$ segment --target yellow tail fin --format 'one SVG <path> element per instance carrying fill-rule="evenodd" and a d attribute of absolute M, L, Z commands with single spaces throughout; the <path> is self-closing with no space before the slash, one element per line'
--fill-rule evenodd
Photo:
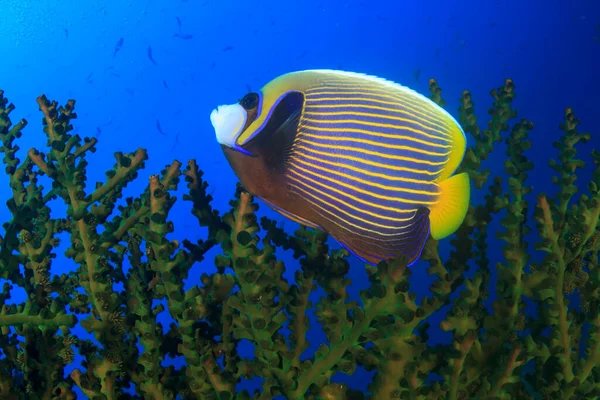
<path fill-rule="evenodd" d="M 440 196 L 437 203 L 430 207 L 430 228 L 431 236 L 437 240 L 444 238 L 454 233 L 462 223 L 466 215 L 469 206 L 470 196 L 470 185 L 469 178 L 467 173 L 461 173 L 443 181 L 439 184 Z"/>

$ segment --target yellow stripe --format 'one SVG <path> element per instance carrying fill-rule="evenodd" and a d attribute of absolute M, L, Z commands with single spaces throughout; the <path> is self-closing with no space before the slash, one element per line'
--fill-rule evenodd
<path fill-rule="evenodd" d="M 386 101 L 377 99 L 372 97 L 368 98 L 360 97 L 336 97 L 314 98 L 307 96 L 307 100 L 310 100 L 311 103 L 316 103 L 328 101 L 364 101 L 368 102 L 381 104 L 394 105 L 398 106 L 398 101 Z M 427 124 L 432 127 L 436 127 L 442 129 L 447 129 L 449 128 L 447 123 L 441 123 L 437 121 L 429 120 L 415 114 L 410 114 L 406 112 L 407 114 L 411 115 Z M 317 105 L 319 104 L 312 105 L 306 104 L 305 106 L 306 108 L 313 107 L 317 107 L 322 108 L 339 106 L 337 105 Z M 366 107 L 366 105 L 360 105 L 356 104 L 357 107 Z M 341 94 L 336 92 L 331 92 L 331 94 Z M 408 107 L 405 108 L 415 111 Z M 373 107 L 378 107 L 376 106 L 370 106 Z"/>
<path fill-rule="evenodd" d="M 408 182 L 413 183 L 428 185 L 433 185 L 437 187 L 438 184 L 432 180 L 432 181 L 419 180 L 419 179 L 406 178 L 401 176 L 394 176 L 382 174 L 366 170 L 361 169 L 348 164 L 339 163 L 312 156 L 303 152 L 298 154 L 300 154 L 302 158 L 306 158 L 321 163 L 329 165 L 348 169 L 369 176 L 381 178 L 392 181 Z"/>
<path fill-rule="evenodd" d="M 404 236 L 406 232 L 394 234 L 388 234 L 366 228 L 352 223 L 336 215 L 333 215 L 329 210 L 325 209 L 319 204 L 311 201 L 305 198 L 306 201 L 317 208 L 316 212 L 323 218 L 329 221 L 337 227 L 350 233 L 350 236 L 355 236 L 357 235 L 369 241 L 369 245 L 373 246 L 385 251 L 394 250 L 384 246 L 379 243 L 385 243 L 385 244 L 398 242 L 398 236 Z M 357 229 L 369 232 L 383 237 L 382 238 L 378 238 L 370 236 L 366 236 L 355 231 Z M 351 229 L 339 223 L 338 220 L 339 220 L 355 228 Z M 417 221 L 413 219 L 413 223 L 404 227 L 405 228 L 413 226 Z M 334 218 L 329 218 L 323 213 L 333 216 Z M 302 188 L 297 188 L 298 190 L 302 190 Z M 296 187 L 291 184 L 290 186 Z"/>
<path fill-rule="evenodd" d="M 290 212 L 284 210 L 276 206 L 269 201 L 263 198 L 257 197 L 274 210 L 280 214 L 300 224 L 315 228 L 321 228 L 317 224 L 302 218 Z"/>
<path fill-rule="evenodd" d="M 343 242 L 346 246 L 350 246 L 349 242 L 351 238 L 357 235 L 367 242 L 370 247 L 376 248 L 374 257 L 382 257 L 376 253 L 384 253 L 397 252 L 393 243 L 398 241 L 395 239 L 384 239 L 371 237 L 358 233 L 354 230 L 339 224 L 334 220 L 328 217 L 318 210 L 315 211 L 324 219 L 331 222 L 333 224 L 338 228 L 338 232 L 334 234 L 332 231 L 332 236 L 337 240 Z M 353 251 L 357 253 L 362 257 L 366 256 L 364 248 L 357 249 L 356 247 L 350 247 Z M 387 244 L 391 242 L 393 247 L 383 246 L 379 243 Z M 349 233 L 340 232 L 339 230 L 342 230 Z"/>
<path fill-rule="evenodd" d="M 308 111 L 304 113 L 304 117 L 308 119 L 309 116 L 338 116 L 342 115 L 350 117 L 356 116 L 357 117 L 369 117 L 385 119 L 389 119 L 396 121 L 404 122 L 417 125 L 425 128 L 426 129 L 430 129 L 413 120 L 405 118 L 386 115 L 349 111 L 328 111 L 324 112 L 316 111 Z M 397 129 L 408 130 L 412 132 L 418 132 L 427 137 L 439 140 L 446 138 L 452 139 L 452 137 L 449 133 L 438 131 L 432 128 L 432 131 L 440 135 L 437 136 L 430 133 L 403 125 L 389 125 L 389 127 L 393 127 Z M 330 123 L 344 121 L 340 119 L 334 120 L 320 120 L 323 122 Z M 363 120 L 357 120 L 369 125 L 379 124 L 375 122 Z"/>
<path fill-rule="evenodd" d="M 284 212 L 276 208 L 273 208 L 276 212 L 285 217 L 299 224 L 315 228 L 319 226 L 315 224 L 308 224 L 307 221 L 297 217 L 293 214 L 284 213 Z"/>
<path fill-rule="evenodd" d="M 327 217 L 324 213 L 331 215 L 334 215 L 332 213 L 325 209 L 320 205 L 307 200 L 305 200 L 316 207 L 316 212 L 324 219 L 330 222 L 338 228 L 350 233 L 350 235 L 346 235 L 342 233 L 329 232 L 338 240 L 342 240 L 347 246 L 349 244 L 346 240 L 357 235 L 364 239 L 368 244 L 370 246 L 377 248 L 386 253 L 397 251 L 395 244 L 400 240 L 396 237 L 388 238 L 384 236 L 401 236 L 397 234 L 386 234 L 376 231 L 369 230 L 363 227 L 354 225 L 347 221 L 336 216 L 335 219 Z M 340 219 L 350 225 L 368 232 L 372 232 L 385 238 L 379 238 L 364 235 L 355 231 L 357 229 L 352 229 L 340 224 L 335 220 Z M 412 224 L 405 226 L 408 227 L 413 226 L 418 221 L 414 220 Z M 354 247 L 352 251 L 358 251 Z M 381 245 L 381 243 L 385 244 L 386 246 Z M 365 249 L 361 247 L 363 252 Z"/>
<path fill-rule="evenodd" d="M 298 165 L 292 161 L 291 164 L 296 168 L 315 177 L 332 183 L 338 186 L 341 186 L 346 188 L 378 199 L 404 203 L 407 204 L 432 205 L 437 204 L 437 201 L 413 200 L 400 197 L 395 197 L 387 196 L 371 192 L 349 184 L 342 182 L 330 177 L 322 175 Z M 426 195 L 430 196 L 435 194 L 434 193 L 422 191 L 414 191 L 413 193 Z M 314 181 L 332 190 L 334 190 L 334 188 L 317 181 Z M 304 176 L 306 179 L 311 179 L 305 176 Z"/>
<path fill-rule="evenodd" d="M 315 195 L 314 193 L 292 183 L 288 182 L 288 183 L 293 189 L 301 192 L 310 197 L 315 199 L 321 203 L 314 202 L 303 196 L 302 197 L 304 200 L 316 207 L 333 216 L 337 219 L 339 219 L 350 225 L 369 232 L 375 233 L 382 236 L 392 237 L 402 235 L 405 233 L 384 233 L 366 228 L 366 227 L 354 224 L 334 214 L 321 205 L 325 204 L 345 215 L 358 220 L 377 227 L 394 230 L 400 230 L 412 226 L 412 224 L 399 227 L 395 226 L 390 226 L 378 224 L 368 220 L 363 219 L 352 214 L 342 208 L 336 206 Z M 403 219 L 400 221 L 405 222 L 413 220 L 416 212 L 414 209 L 411 217 Z M 297 182 L 302 182 L 301 178 L 289 177 L 291 179 Z M 324 195 L 329 196 L 328 194 L 315 189 L 313 189 L 317 192 Z"/>
<path fill-rule="evenodd" d="M 447 123 L 445 119 L 439 119 L 440 115 L 439 110 L 435 108 L 433 104 L 430 104 L 423 99 L 408 91 L 396 90 L 391 90 L 374 87 L 370 87 L 363 85 L 348 85 L 344 86 L 337 85 L 333 86 L 322 86 L 308 89 L 304 92 L 307 96 L 336 94 L 337 95 L 356 94 L 366 96 L 378 96 L 396 100 L 396 104 L 401 104 L 409 108 L 416 107 L 425 114 L 441 123 Z"/>
<path fill-rule="evenodd" d="M 349 119 L 327 120 L 321 120 L 309 118 L 305 114 L 302 119 L 303 122 L 310 122 L 318 124 L 331 124 L 348 123 L 360 125 L 367 126 L 382 128 L 389 128 L 397 130 L 408 131 L 420 134 L 426 137 L 439 140 L 443 140 L 443 138 L 437 137 L 420 130 L 406 126 L 401 126 L 390 124 L 379 123 L 367 121 Z M 379 132 L 373 132 L 374 134 L 378 135 L 382 134 Z M 451 141 L 446 140 L 446 143 L 451 143 Z M 314 129 L 317 129 L 317 127 L 310 127 Z M 425 142 L 429 144 L 431 142 Z"/>
<path fill-rule="evenodd" d="M 423 96 L 405 87 L 398 85 L 392 88 L 383 85 L 382 83 L 368 81 L 360 86 L 361 90 L 368 92 L 390 94 L 400 103 L 409 110 L 419 113 L 419 115 L 426 114 L 427 116 L 444 125 L 444 127 L 439 127 L 443 130 L 449 130 L 455 125 L 454 121 L 450 118 L 436 105 L 429 101 Z M 351 88 L 352 86 L 348 84 L 342 84 L 346 87 Z M 413 116 L 418 119 L 418 114 Z M 451 133 L 448 137 L 452 138 Z M 417 107 L 413 109 L 411 106 Z"/>
<path fill-rule="evenodd" d="M 339 216 L 339 214 L 334 214 L 322 206 L 322 204 L 315 202 L 303 196 L 302 198 L 315 207 L 343 222 L 357 229 L 376 234 L 381 236 L 388 237 L 400 236 L 405 234 L 405 232 L 395 233 L 383 233 L 376 230 L 370 229 L 365 226 L 355 224 Z M 367 220 L 362 219 L 346 212 L 343 209 L 333 206 L 322 199 L 312 194 L 308 191 L 291 183 L 288 184 L 295 190 L 301 191 L 307 196 L 313 197 L 319 201 L 329 205 L 333 208 L 344 214 L 366 223 L 366 224 L 381 228 L 397 230 L 406 228 L 406 226 L 402 227 L 394 227 L 377 224 Z M 320 213 L 320 215 L 329 220 L 336 225 L 345 229 L 347 229 L 335 221 L 327 218 Z M 410 219 L 408 219 L 409 221 L 414 218 L 414 216 Z"/>
<path fill-rule="evenodd" d="M 426 103 L 420 94 L 402 85 L 396 84 L 390 86 L 377 82 L 364 81 L 360 82 L 347 82 L 330 80 L 308 88 L 307 87 L 306 92 L 315 92 L 323 89 L 346 90 L 361 90 L 382 93 L 390 93 L 403 98 L 401 99 L 409 99 L 430 107 L 431 108 L 433 104 Z"/>
<path fill-rule="evenodd" d="M 306 166 L 315 168 L 333 174 L 341 176 L 368 186 L 371 186 L 386 190 L 428 195 L 431 196 L 440 196 L 440 191 L 430 192 L 426 191 L 407 188 L 400 188 L 392 186 L 388 186 L 377 183 L 370 181 L 364 180 L 352 175 L 333 170 L 298 159 L 299 160 L 294 160 Z M 429 184 L 429 182 L 417 180 L 417 183 Z"/>
<path fill-rule="evenodd" d="M 453 148 L 453 145 L 446 145 L 433 143 L 428 141 L 409 136 L 376 132 L 362 129 L 354 128 L 340 128 L 318 127 L 310 126 L 303 124 L 299 127 L 300 135 L 304 134 L 300 128 L 304 127 L 321 131 L 322 132 L 330 132 L 353 133 L 359 133 L 371 136 L 381 137 L 390 139 L 394 139 L 411 141 L 433 147 L 444 148 Z"/>
<path fill-rule="evenodd" d="M 438 153 L 425 150 L 409 146 L 395 145 L 363 139 L 351 137 L 341 136 L 336 136 L 318 135 L 310 133 L 302 132 L 301 134 L 301 138 L 308 137 L 319 139 L 322 139 L 334 141 L 345 141 L 361 143 L 389 149 L 406 150 L 418 153 L 434 156 L 446 157 L 452 153 L 451 151 L 444 153 Z"/>
<path fill-rule="evenodd" d="M 405 222 L 411 220 L 418 209 L 410 209 L 406 210 L 400 209 L 395 209 L 387 207 L 378 207 L 380 208 L 395 212 L 399 214 L 412 214 L 412 216 L 408 218 L 401 218 L 389 217 L 366 210 L 363 208 L 359 208 L 348 203 L 340 198 L 325 192 L 317 188 L 311 187 L 311 189 L 320 194 L 342 204 L 343 205 L 353 210 L 381 219 L 396 222 Z M 288 175 L 286 177 L 295 181 L 305 184 L 303 175 L 297 172 L 293 173 L 301 178 L 299 178 Z M 355 217 L 353 214 L 338 208 L 331 203 L 323 201 L 326 204 L 349 216 Z M 372 205 L 371 203 L 365 202 L 350 195 L 345 195 L 366 205 Z M 391 229 L 396 229 L 393 227 L 387 227 Z M 310 195 L 312 193 L 305 192 Z M 316 197 L 313 194 L 312 197 Z"/>
<path fill-rule="evenodd" d="M 424 170 L 420 170 L 406 167 L 402 167 L 379 163 L 348 155 L 344 155 L 344 159 L 347 159 L 361 163 L 382 168 L 384 168 L 396 171 L 401 171 L 417 173 L 433 176 L 439 175 L 440 171 L 432 172 Z M 322 152 L 300 144 L 296 145 L 295 143 L 294 147 L 298 146 L 299 149 L 307 150 L 310 152 L 321 155 L 339 158 L 339 156 L 331 154 L 327 152 Z"/>
<path fill-rule="evenodd" d="M 351 151 L 359 153 L 366 154 L 383 158 L 397 160 L 408 161 L 413 162 L 419 164 L 423 164 L 433 166 L 438 166 L 446 164 L 446 161 L 437 162 L 433 162 L 426 160 L 421 160 L 416 158 L 400 156 L 396 156 L 392 155 L 359 148 L 355 147 L 334 145 L 315 142 L 310 140 L 305 140 L 302 136 L 297 139 L 297 143 L 307 143 L 313 146 L 319 147 L 323 147 L 334 150 L 342 150 Z M 345 157 L 347 155 L 336 155 L 339 156 Z"/>
<path fill-rule="evenodd" d="M 355 229 L 351 229 L 328 217 L 318 210 L 315 211 L 323 218 L 329 221 L 340 229 L 350 233 L 349 235 L 342 232 L 340 232 L 336 235 L 331 234 L 338 240 L 344 242 L 347 246 L 349 239 L 357 235 L 364 239 L 364 241 L 368 241 L 369 246 L 379 249 L 381 251 L 374 251 L 374 253 L 379 253 L 384 252 L 386 253 L 398 251 L 394 244 L 398 242 L 398 239 L 394 238 L 391 239 L 377 238 L 371 236 L 367 236 L 356 232 Z M 362 252 L 366 252 L 362 246 L 359 253 L 356 248 L 352 248 L 352 250 L 360 254 Z M 381 232 L 372 231 L 375 233 L 381 235 Z M 384 246 L 380 243 L 387 244 Z M 363 228 L 363 230 L 370 231 Z"/>
<path fill-rule="evenodd" d="M 420 118 L 416 115 L 408 112 L 400 108 L 395 108 L 383 107 L 365 104 L 347 103 L 340 104 L 328 104 L 322 105 L 306 104 L 305 109 L 317 108 L 318 109 L 330 109 L 354 107 L 384 111 L 399 114 L 405 114 L 415 118 L 416 119 Z M 440 129 L 448 129 L 448 126 L 441 126 L 441 124 L 434 124 L 426 125 L 415 120 L 411 122 L 425 129 L 432 129 L 436 127 Z M 368 114 L 377 117 L 387 118 L 387 116 L 383 116 L 376 114 Z M 351 100 L 346 98 L 341 98 L 335 101 Z M 321 99 L 319 100 L 310 100 L 313 101 L 334 100 L 332 99 Z M 397 103 L 387 102 L 386 103 L 391 105 Z M 360 98 L 354 98 L 357 100 L 364 100 Z M 364 99 L 366 101 L 370 101 L 372 100 Z"/>
<path fill-rule="evenodd" d="M 402 209 L 390 207 L 375 203 L 370 202 L 345 192 L 329 186 L 314 179 L 306 176 L 292 169 L 287 171 L 294 174 L 295 174 L 308 181 L 325 189 L 356 201 L 357 202 L 373 208 L 389 211 L 398 212 L 402 212 Z M 407 204 L 423 204 L 422 202 L 407 202 Z M 434 201 L 426 203 L 430 205 L 434 205 L 437 203 Z M 311 186 L 311 189 L 318 190 L 313 186 Z M 366 211 L 358 209 L 358 211 L 366 212 Z M 378 215 L 377 218 L 384 218 Z M 288 175 L 288 177 L 292 177 Z"/>
<path fill-rule="evenodd" d="M 314 95 L 355 95 L 372 96 L 374 95 L 394 100 L 411 111 L 420 113 L 424 117 L 428 117 L 432 121 L 443 124 L 447 127 L 449 121 L 446 119 L 440 119 L 440 114 L 439 110 L 435 110 L 430 104 L 425 104 L 423 100 L 415 102 L 416 101 L 410 101 L 412 96 L 409 93 L 401 92 L 402 95 L 393 91 L 386 91 L 379 89 L 366 88 L 363 86 L 356 86 L 358 90 L 348 91 L 340 91 L 338 87 L 332 87 L 333 91 L 329 90 L 329 88 L 321 88 L 309 89 L 305 91 L 306 97 L 312 101 L 315 101 L 311 97 Z M 371 97 L 362 100 L 370 101 Z M 349 87 L 347 88 L 351 90 L 355 88 Z"/>

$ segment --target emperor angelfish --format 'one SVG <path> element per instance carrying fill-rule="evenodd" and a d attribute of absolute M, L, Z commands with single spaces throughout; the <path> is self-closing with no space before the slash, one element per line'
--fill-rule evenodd
<path fill-rule="evenodd" d="M 404 86 L 376 77 L 355 73 L 330 70 L 307 70 L 283 75 L 266 84 L 258 93 L 248 93 L 236 104 L 220 106 L 212 112 L 210 117 L 217 137 L 232 168 L 246 189 L 281 214 L 298 223 L 325 231 L 363 261 L 373 264 L 402 255 L 406 257 L 409 265 L 418 260 L 429 234 L 435 239 L 447 237 L 456 231 L 465 217 L 469 205 L 470 189 L 468 174 L 464 173 L 453 175 L 465 154 L 466 140 L 463 130 L 451 115 L 426 97 Z"/>

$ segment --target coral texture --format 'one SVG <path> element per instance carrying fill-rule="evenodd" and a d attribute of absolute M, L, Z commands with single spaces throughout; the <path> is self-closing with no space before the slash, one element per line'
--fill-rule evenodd
<path fill-rule="evenodd" d="M 459 120 L 473 141 L 459 170 L 469 172 L 475 188 L 486 193 L 481 204 L 472 205 L 461 228 L 450 241 L 450 256 L 442 257 L 434 240 L 428 240 L 423 257 L 434 280 L 430 297 L 418 302 L 409 282 L 411 272 L 401 258 L 367 268 L 370 284 L 355 300 L 348 295 L 348 252 L 328 248 L 325 233 L 301 227 L 290 237 L 270 219 L 257 220 L 254 198 L 238 186 L 230 210 L 222 214 L 214 209 L 198 164 L 191 160 L 184 169 L 178 160 L 150 179 L 146 190 L 135 198 L 122 199 L 123 188 L 135 179 L 148 157 L 144 148 L 129 154 L 115 153 L 115 163 L 103 182 L 90 184 L 85 173 L 98 141 L 72 134 L 75 101 L 61 107 L 42 96 L 38 98 L 48 144 L 44 152 L 31 149 L 23 161 L 14 157 L 26 120 L 12 124 L 8 116 L 15 110 L 0 90 L 0 140 L 12 196 L 6 203 L 11 216 L 0 239 L 0 277 L 8 281 L 0 295 L 0 397 L 4 399 L 74 399 L 76 386 L 91 399 L 245 399 L 249 398 L 326 399 L 539 399 L 597 399 L 600 395 L 600 231 L 600 153 L 592 151 L 592 179 L 584 193 L 577 193 L 576 172 L 586 164 L 576 157 L 578 146 L 591 137 L 577 130 L 579 122 L 567 108 L 554 162 L 555 195 L 534 194 L 527 173 L 534 168 L 527 156 L 533 124 L 525 119 L 515 121 L 513 81 L 508 80 L 490 95 L 494 97 L 486 130 L 478 126 L 470 93 L 465 90 L 460 99 Z M 170 240 L 174 227 L 168 216 L 182 177 L 188 187 L 182 201 L 190 202 L 199 227 L 207 229 L 206 241 Z M 216 246 L 221 250 L 214 262 L 218 272 L 201 278 L 191 289 L 183 290 L 190 268 Z M 368 393 L 360 393 L 334 381 L 336 373 L 353 374 L 357 367 L 376 371 Z M 429 317 L 447 305 L 448 309 L 440 328 L 452 334 L 451 345 L 428 345 Z M 51 273 L 61 232 L 71 239 L 65 255 L 77 265 L 77 271 L 59 275 Z M 501 140 L 507 143 L 503 174 L 495 176 L 480 166 Z M 309 309 L 315 314 L 328 340 L 313 354 L 308 354 Z M 283 278 L 285 266 L 274 254 L 277 247 L 291 250 L 300 267 L 292 283 Z M 262 377 L 262 390 L 251 394 L 235 388 L 243 378 Z M 155 301 L 166 299 L 173 324 L 165 331 L 156 318 L 165 309 Z M 24 288 L 28 296 L 22 304 L 9 304 L 11 284 Z M 235 349 L 242 339 L 254 344 L 254 358 L 241 358 Z M 184 356 L 185 366 L 179 369 L 161 366 L 166 357 Z M 83 366 L 65 377 L 64 369 L 79 353 L 84 359 Z M 59 217 L 49 209 L 51 200 L 63 200 L 67 212 Z M 444 106 L 438 82 L 430 80 L 431 99 Z M 72 328 L 79 323 L 97 342 L 76 337 Z M 503 258 L 490 261 L 488 246 L 502 247 Z M 498 220 L 502 228 L 496 238 L 488 237 L 488 226 Z M 319 285 L 326 295 L 313 305 L 308 298 Z M 490 308 L 485 304 L 490 292 L 497 294 Z M 41 187 L 41 176 L 51 181 L 51 187 Z M 133 383 L 136 395 L 125 393 Z"/>

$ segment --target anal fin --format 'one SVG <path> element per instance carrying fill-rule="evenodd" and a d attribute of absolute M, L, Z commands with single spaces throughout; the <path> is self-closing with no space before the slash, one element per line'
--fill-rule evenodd
<path fill-rule="evenodd" d="M 401 256 L 406 257 L 406 262 L 409 267 L 416 262 L 420 257 L 424 246 L 429 236 L 429 221 L 428 216 L 430 212 L 426 209 L 420 209 L 415 216 L 409 225 L 398 231 L 397 237 L 381 237 L 378 239 L 374 237 L 362 237 L 358 235 L 349 236 L 347 235 L 333 235 L 336 239 L 343 247 L 362 261 L 373 265 L 377 265 L 381 261 L 392 259 Z"/>
<path fill-rule="evenodd" d="M 323 230 L 323 228 L 312 222 L 295 214 L 281 208 L 275 205 L 269 201 L 263 198 L 260 198 L 264 203 L 277 212 L 287 218 L 293 221 L 306 226 L 314 229 Z"/>

